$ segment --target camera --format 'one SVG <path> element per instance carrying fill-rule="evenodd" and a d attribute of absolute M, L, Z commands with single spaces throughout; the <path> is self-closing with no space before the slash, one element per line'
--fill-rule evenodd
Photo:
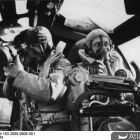
<path fill-rule="evenodd" d="M 26 47 L 24 44 L 24 48 L 22 44 L 21 46 L 17 48 L 12 44 L 8 44 L 4 46 L 0 46 L 0 66 L 1 68 L 7 66 L 11 63 L 14 63 L 14 61 L 16 57 L 16 56 L 18 53 L 21 57 L 23 55 L 24 51 L 24 50 Z"/>

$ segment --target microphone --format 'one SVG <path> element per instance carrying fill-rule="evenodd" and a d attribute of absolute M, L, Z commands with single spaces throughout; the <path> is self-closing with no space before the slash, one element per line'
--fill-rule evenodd
<path fill-rule="evenodd" d="M 98 57 L 101 61 L 102 59 L 104 63 L 105 62 L 108 60 L 109 60 L 109 55 L 107 49 L 104 47 L 100 49 L 98 53 Z"/>
<path fill-rule="evenodd" d="M 106 48 L 104 48 L 104 47 L 100 49 L 99 54 L 101 57 L 105 57 L 106 56 L 108 52 Z"/>

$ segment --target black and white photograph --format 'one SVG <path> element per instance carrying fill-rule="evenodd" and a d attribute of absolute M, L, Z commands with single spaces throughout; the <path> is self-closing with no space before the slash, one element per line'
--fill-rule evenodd
<path fill-rule="evenodd" d="M 138 132 L 140 129 L 140 42 L 140 0 L 0 0 L 0 139 L 6 139 L 7 136 L 17 135 L 25 139 L 25 135 L 33 138 L 41 132 L 47 136 L 48 131 L 63 131 L 72 132 L 78 131 L 78 135 L 85 134 L 80 131 L 88 131 L 88 134 L 93 135 L 92 139 L 100 139 L 94 137 L 97 133 L 103 138 L 103 131 L 110 132 L 108 139 L 117 140 L 140 140 L 140 134 L 136 134 L 134 138 L 132 133 L 126 133 L 132 131 Z M 111 135 L 114 131 L 121 132 L 125 132 L 119 134 Z"/>

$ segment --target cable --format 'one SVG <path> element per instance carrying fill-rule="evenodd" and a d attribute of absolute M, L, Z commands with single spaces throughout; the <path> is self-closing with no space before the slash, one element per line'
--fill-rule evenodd
<path fill-rule="evenodd" d="M 94 100 L 89 103 L 89 108 L 92 104 L 97 103 L 101 105 L 107 105 L 109 103 L 110 99 L 108 96 L 106 102 L 94 101 L 96 100 Z"/>

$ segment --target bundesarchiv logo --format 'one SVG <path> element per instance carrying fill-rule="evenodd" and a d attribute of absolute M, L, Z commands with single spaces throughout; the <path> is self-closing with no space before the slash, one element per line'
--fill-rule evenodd
<path fill-rule="evenodd" d="M 140 132 L 112 132 L 111 136 L 111 140 L 140 140 Z"/>

